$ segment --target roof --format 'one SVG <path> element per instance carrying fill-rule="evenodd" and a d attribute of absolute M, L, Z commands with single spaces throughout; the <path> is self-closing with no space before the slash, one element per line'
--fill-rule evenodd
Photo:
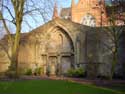
<path fill-rule="evenodd" d="M 63 18 L 71 16 L 71 8 L 62 8 L 61 13 L 60 11 L 60 16 Z"/>

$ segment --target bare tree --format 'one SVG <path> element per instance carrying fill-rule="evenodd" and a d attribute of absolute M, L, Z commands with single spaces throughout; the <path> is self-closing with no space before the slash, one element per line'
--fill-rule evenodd
<path fill-rule="evenodd" d="M 9 68 L 9 74 L 15 76 L 13 77 L 18 77 L 18 56 L 19 44 L 21 35 L 22 27 L 23 23 L 24 23 L 29 26 L 30 26 L 26 16 L 31 16 L 34 21 L 39 20 L 35 18 L 34 15 L 39 14 L 41 17 L 42 21 L 47 22 L 50 15 L 48 11 L 52 8 L 52 4 L 48 5 L 50 0 L 1 0 L 1 7 L 0 14 L 0 18 L 2 22 L 4 27 L 7 34 L 8 39 L 8 43 L 10 46 L 11 50 L 11 54 L 9 55 L 11 64 Z M 14 34 L 11 34 L 11 31 L 8 27 L 8 22 L 14 25 L 15 26 L 15 30 Z M 10 19 L 6 18 L 6 15 L 9 15 Z M 42 4 L 40 5 L 36 5 L 39 1 L 39 4 Z M 7 10 L 7 14 L 5 13 Z"/>
<path fill-rule="evenodd" d="M 122 36 L 123 33 L 125 29 L 124 23 L 125 25 L 125 20 L 124 20 L 125 18 L 121 18 L 123 17 L 120 15 L 124 15 L 122 13 L 124 12 L 120 10 L 123 9 L 123 6 L 119 5 L 119 1 L 121 0 L 116 0 L 115 5 L 111 6 L 110 7 L 110 13 L 109 22 L 109 26 L 106 28 L 104 30 L 108 37 L 108 41 L 109 40 L 111 44 L 108 44 L 103 41 L 103 42 L 101 41 L 104 46 L 109 50 L 106 51 L 111 52 L 112 56 L 111 71 L 110 79 L 112 80 L 112 78 L 114 74 L 117 63 L 118 65 L 120 55 L 119 53 L 119 49 L 121 44 L 120 43 Z"/>

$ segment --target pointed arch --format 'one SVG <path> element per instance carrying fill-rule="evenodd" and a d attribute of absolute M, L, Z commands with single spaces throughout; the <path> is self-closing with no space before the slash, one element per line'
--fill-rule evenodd
<path fill-rule="evenodd" d="M 56 25 L 52 27 L 47 31 L 48 33 L 58 29 L 60 29 L 62 33 L 66 36 L 69 41 L 71 46 L 72 51 L 73 53 L 75 49 L 73 48 L 75 47 L 73 42 L 72 37 L 69 32 L 66 28 L 59 25 Z"/>

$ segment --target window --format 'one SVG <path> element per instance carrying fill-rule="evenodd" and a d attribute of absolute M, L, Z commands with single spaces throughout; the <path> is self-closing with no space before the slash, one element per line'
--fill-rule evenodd
<path fill-rule="evenodd" d="M 96 20 L 92 15 L 88 13 L 88 14 L 85 15 L 82 19 L 81 24 L 93 27 L 97 26 L 96 25 Z"/>

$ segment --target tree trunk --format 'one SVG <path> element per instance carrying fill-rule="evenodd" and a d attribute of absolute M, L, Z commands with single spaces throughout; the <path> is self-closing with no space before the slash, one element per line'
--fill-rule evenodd
<path fill-rule="evenodd" d="M 20 35 L 21 25 L 19 24 L 17 24 L 16 35 L 15 36 L 14 43 L 11 50 L 12 51 L 10 63 L 11 64 L 9 68 L 9 72 L 10 74 L 9 75 L 15 78 L 19 77 L 18 68 L 18 55 L 19 49 Z"/>
<path fill-rule="evenodd" d="M 114 52 L 113 54 L 113 58 L 112 62 L 111 71 L 110 80 L 112 80 L 115 72 L 115 69 L 116 65 L 118 62 L 117 52 Z"/>

